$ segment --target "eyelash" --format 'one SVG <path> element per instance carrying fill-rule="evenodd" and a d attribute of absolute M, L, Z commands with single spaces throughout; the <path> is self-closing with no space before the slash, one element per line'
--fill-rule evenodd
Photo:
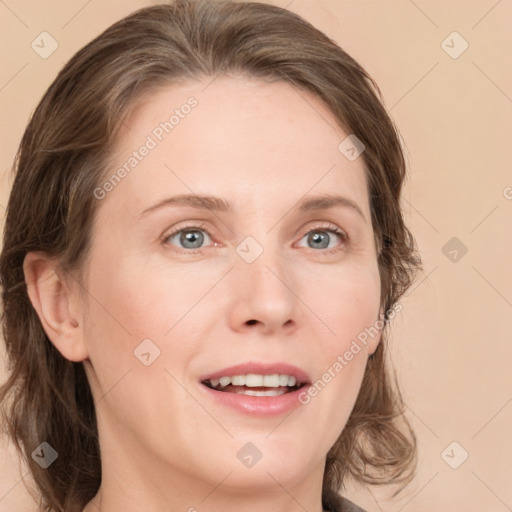
<path fill-rule="evenodd" d="M 301 239 L 312 232 L 322 232 L 334 233 L 340 237 L 342 247 L 338 247 L 333 249 L 324 249 L 318 250 L 310 248 L 312 251 L 319 252 L 326 254 L 333 254 L 338 252 L 343 249 L 343 245 L 346 245 L 349 241 L 348 235 L 334 224 L 329 224 L 325 225 L 320 225 L 312 228 L 301 236 Z M 184 231 L 204 231 L 213 241 L 213 238 L 209 231 L 204 224 L 198 223 L 200 224 L 188 225 L 180 227 L 163 237 L 163 244 L 167 246 L 167 240 Z M 200 254 L 207 248 L 193 249 L 181 249 L 175 246 L 173 246 L 177 252 L 189 254 Z"/>

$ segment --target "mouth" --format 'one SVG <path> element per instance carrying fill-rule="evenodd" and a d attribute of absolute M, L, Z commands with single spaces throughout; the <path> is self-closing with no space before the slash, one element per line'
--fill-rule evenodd
<path fill-rule="evenodd" d="M 284 374 L 264 374 L 246 373 L 248 374 L 233 375 L 231 376 L 227 375 L 216 378 L 203 379 L 202 384 L 216 391 L 250 396 L 265 397 L 280 396 L 298 390 L 304 386 L 306 382 L 297 381 L 297 379 L 294 375 Z"/>
<path fill-rule="evenodd" d="M 203 375 L 199 380 L 201 386 L 205 393 L 206 398 L 221 406 L 252 417 L 275 417 L 287 414 L 303 405 L 299 398 L 300 389 L 310 386 L 311 380 L 308 374 L 296 366 L 286 363 L 266 363 L 254 361 L 229 367 L 210 374 Z"/>

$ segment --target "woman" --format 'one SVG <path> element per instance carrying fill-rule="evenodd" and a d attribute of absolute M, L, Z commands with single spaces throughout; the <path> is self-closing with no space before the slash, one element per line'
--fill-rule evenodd
<path fill-rule="evenodd" d="M 40 510 L 84 512 L 195 510 L 352 511 L 361 509 L 340 496 L 349 477 L 370 484 L 406 484 L 414 473 L 416 438 L 402 414 L 403 404 L 385 362 L 385 327 L 421 264 L 398 204 L 406 170 L 397 132 L 380 101 L 378 88 L 364 70 L 337 45 L 294 13 L 266 4 L 180 0 L 138 11 L 109 28 L 68 61 L 36 109 L 21 142 L 7 214 L 0 272 L 3 289 L 3 326 L 11 373 L 0 394 L 6 429 L 23 454 L 40 493 Z"/>

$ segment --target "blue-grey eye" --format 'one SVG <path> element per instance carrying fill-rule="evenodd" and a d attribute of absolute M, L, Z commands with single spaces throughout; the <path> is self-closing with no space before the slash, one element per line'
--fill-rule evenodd
<path fill-rule="evenodd" d="M 334 247 L 330 244 L 334 237 L 334 243 L 336 243 L 336 237 L 342 241 L 343 233 L 339 232 L 329 229 L 314 229 L 307 233 L 303 238 L 307 238 L 307 243 L 309 248 L 318 249 L 325 249 Z"/>
<path fill-rule="evenodd" d="M 311 242 L 315 248 L 327 248 L 329 244 L 330 238 L 330 236 L 325 232 L 313 232 L 308 235 L 308 242 Z"/>
<path fill-rule="evenodd" d="M 197 249 L 202 248 L 205 241 L 205 237 L 209 237 L 204 230 L 187 228 L 183 228 L 168 236 L 167 239 L 173 244 L 172 240 L 178 238 L 179 244 L 178 246 L 185 249 Z"/>

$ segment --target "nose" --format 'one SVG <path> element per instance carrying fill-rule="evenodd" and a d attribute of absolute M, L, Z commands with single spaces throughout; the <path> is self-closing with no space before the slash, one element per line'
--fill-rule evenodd
<path fill-rule="evenodd" d="M 255 331 L 267 335 L 278 335 L 289 334 L 297 328 L 299 315 L 300 300 L 297 294 L 297 284 L 293 277 L 290 264 L 286 262 L 283 255 L 273 254 L 266 251 L 251 264 L 240 260 L 231 274 L 230 289 L 231 298 L 229 302 L 230 306 L 229 320 L 232 329 L 239 332 L 251 332 Z"/>

